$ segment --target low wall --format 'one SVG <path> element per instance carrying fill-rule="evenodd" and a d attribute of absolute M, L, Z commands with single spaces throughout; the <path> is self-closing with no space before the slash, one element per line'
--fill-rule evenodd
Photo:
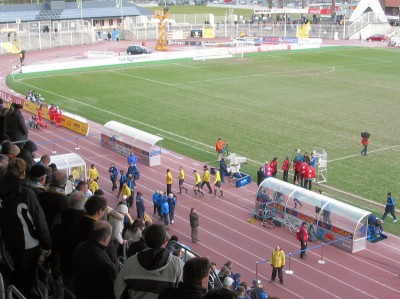
<path fill-rule="evenodd" d="M 205 45 L 201 44 L 185 51 L 158 52 L 150 54 L 117 56 L 106 58 L 92 59 L 43 64 L 29 65 L 22 66 L 21 71 L 23 73 L 36 73 L 48 71 L 52 71 L 70 69 L 76 69 L 90 67 L 107 66 L 155 61 L 181 59 L 193 59 L 193 58 L 222 55 L 222 51 L 226 51 L 232 55 L 244 53 L 266 52 L 295 50 L 315 48 L 319 48 L 322 43 L 322 39 L 292 39 L 297 42 L 290 43 L 272 44 L 265 44 L 241 47 L 225 47 L 217 46 L 217 43 L 207 42 Z"/>

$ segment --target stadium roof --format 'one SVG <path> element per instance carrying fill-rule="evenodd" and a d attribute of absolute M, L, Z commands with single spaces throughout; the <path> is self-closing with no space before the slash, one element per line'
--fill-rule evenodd
<path fill-rule="evenodd" d="M 76 2 L 65 2 L 65 8 L 61 9 L 51 9 L 49 3 L 34 4 L 2 5 L 0 11 L 0 23 L 15 23 L 18 18 L 21 22 L 55 20 L 81 19 L 81 10 L 77 8 Z M 83 1 L 82 6 L 82 19 L 89 19 L 120 18 L 122 14 L 123 17 L 129 16 L 152 15 L 152 11 L 140 7 L 123 0 L 122 8 L 116 8 L 115 1 Z"/>

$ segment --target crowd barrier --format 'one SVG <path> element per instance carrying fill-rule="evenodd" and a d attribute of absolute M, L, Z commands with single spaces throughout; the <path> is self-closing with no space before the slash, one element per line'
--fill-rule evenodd
<path fill-rule="evenodd" d="M 315 251 L 315 250 L 320 248 L 321 249 L 320 256 L 318 263 L 322 265 L 326 262 L 324 258 L 324 248 L 335 243 L 345 241 L 343 240 L 351 238 L 354 236 L 347 236 L 330 242 L 324 242 L 320 244 L 310 247 L 304 250 L 300 250 L 288 253 L 284 256 L 288 259 L 287 260 L 285 264 L 285 269 L 286 267 L 285 273 L 290 275 L 294 273 L 291 267 L 291 258 L 296 255 L 298 255 L 302 252 Z M 256 263 L 256 279 L 258 279 L 259 273 L 259 266 L 265 264 L 270 264 L 270 260 L 266 260 L 258 261 Z"/>

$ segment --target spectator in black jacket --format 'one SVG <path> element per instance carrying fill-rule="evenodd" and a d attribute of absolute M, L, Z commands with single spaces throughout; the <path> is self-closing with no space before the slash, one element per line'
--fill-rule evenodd
<path fill-rule="evenodd" d="M 33 280 L 38 259 L 41 251 L 44 257 L 50 255 L 51 242 L 48 228 L 43 211 L 33 190 L 26 185 L 25 170 L 26 172 L 26 164 L 23 159 L 16 158 L 10 160 L 6 170 L 6 174 L 0 183 L 0 196 L 1 200 L 0 211 L 0 227 L 5 247 L 12 259 L 15 269 L 12 279 L 12 283 L 19 289 L 26 298 L 31 298 L 30 291 L 33 284 Z"/>
<path fill-rule="evenodd" d="M 36 163 L 34 159 L 34 152 L 37 151 L 37 147 L 35 143 L 33 141 L 29 140 L 24 144 L 24 145 L 21 151 L 20 152 L 17 156 L 19 158 L 23 159 L 26 163 L 27 176 L 29 177 L 30 171 L 33 165 L 37 164 Z"/>
<path fill-rule="evenodd" d="M 92 298 L 101 299 L 115 299 L 113 288 L 114 281 L 117 275 L 117 268 L 110 258 L 106 251 L 106 250 L 111 238 L 112 230 L 111 226 L 108 222 L 102 221 L 97 221 L 92 226 L 88 240 L 82 243 L 74 250 L 72 258 L 72 264 L 76 295 L 78 299 L 88 299 Z"/>
<path fill-rule="evenodd" d="M 12 142 L 18 142 L 17 146 L 18 145 L 21 149 L 24 141 L 28 140 L 28 129 L 25 122 L 24 118 L 21 113 L 21 109 L 23 109 L 23 106 L 19 104 L 13 104 L 14 110 L 7 114 L 5 121 L 6 134 L 9 136 Z"/>
<path fill-rule="evenodd" d="M 158 299 L 165 299 L 186 298 L 197 299 L 204 298 L 207 291 L 207 288 L 211 266 L 210 262 L 207 258 L 201 257 L 197 257 L 187 260 L 183 268 L 183 282 L 179 282 L 178 288 L 171 287 L 164 290 L 158 297 Z"/>

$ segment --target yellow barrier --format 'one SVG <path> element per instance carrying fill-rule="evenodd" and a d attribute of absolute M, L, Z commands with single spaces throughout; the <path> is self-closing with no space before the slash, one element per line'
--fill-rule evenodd
<path fill-rule="evenodd" d="M 81 135 L 86 136 L 89 134 L 90 127 L 88 123 L 67 115 L 62 115 L 62 126 L 68 129 Z M 0 98 L 1 98 L 10 105 L 13 103 L 17 103 L 23 105 L 25 111 L 29 112 L 37 116 L 37 112 L 40 105 L 35 104 L 28 100 L 23 99 L 7 92 L 0 90 Z M 43 118 L 50 121 L 49 114 L 49 110 L 43 104 L 42 108 L 43 112 Z"/>
<path fill-rule="evenodd" d="M 89 124 L 75 119 L 66 115 L 62 115 L 62 127 L 64 127 L 79 134 L 86 136 L 89 134 Z M 36 115 L 39 107 L 40 106 L 36 104 L 31 102 L 32 101 L 25 100 L 24 105 L 24 110 Z M 43 113 L 43 118 L 47 120 L 50 120 L 49 114 L 49 110 L 43 105 L 42 107 Z"/>

